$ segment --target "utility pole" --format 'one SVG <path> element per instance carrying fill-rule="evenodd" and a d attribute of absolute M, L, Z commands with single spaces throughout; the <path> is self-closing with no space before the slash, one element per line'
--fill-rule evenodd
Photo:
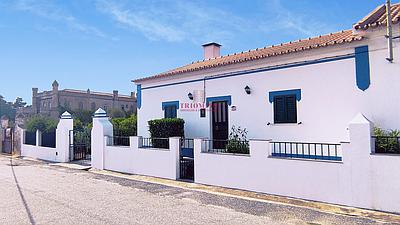
<path fill-rule="evenodd" d="M 387 21 L 387 33 L 386 37 L 388 40 L 388 58 L 386 58 L 388 61 L 392 63 L 394 59 L 393 58 L 393 32 L 392 25 L 391 8 L 391 2 L 392 1 L 388 0 L 386 2 Z"/>

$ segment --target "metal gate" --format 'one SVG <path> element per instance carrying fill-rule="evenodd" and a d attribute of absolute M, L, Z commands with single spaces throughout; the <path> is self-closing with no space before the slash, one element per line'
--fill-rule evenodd
<path fill-rule="evenodd" d="M 0 129 L 3 133 L 2 136 L 3 137 L 1 141 L 2 141 L 2 147 L 1 152 L 3 153 L 12 154 L 13 150 L 13 137 L 14 133 L 12 128 L 8 128 L 3 130 Z"/>
<path fill-rule="evenodd" d="M 91 158 L 91 134 L 90 130 L 82 130 L 84 131 L 78 130 L 71 130 L 69 134 L 70 150 L 71 159 L 74 160 L 90 160 Z"/>
<path fill-rule="evenodd" d="M 194 140 L 192 139 L 181 139 L 180 158 L 180 179 L 194 181 Z"/>

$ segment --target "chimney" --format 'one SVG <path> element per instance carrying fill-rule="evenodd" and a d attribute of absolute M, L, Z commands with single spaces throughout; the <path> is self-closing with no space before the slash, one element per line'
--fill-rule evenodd
<path fill-rule="evenodd" d="M 131 98 L 135 99 L 135 92 L 131 92 Z"/>
<path fill-rule="evenodd" d="M 113 93 L 113 97 L 115 100 L 118 99 L 118 90 L 114 90 Z"/>
<path fill-rule="evenodd" d="M 217 43 L 213 42 L 211 42 L 202 45 L 204 50 L 204 59 L 207 60 L 213 58 L 219 57 L 220 55 L 220 49 L 221 45 Z"/>

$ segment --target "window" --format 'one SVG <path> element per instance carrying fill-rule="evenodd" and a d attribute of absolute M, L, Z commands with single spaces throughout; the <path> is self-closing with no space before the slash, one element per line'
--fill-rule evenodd
<path fill-rule="evenodd" d="M 164 118 L 177 118 L 177 106 L 175 105 L 168 105 L 164 107 Z"/>
<path fill-rule="evenodd" d="M 168 102 L 162 102 L 162 110 L 164 110 L 164 118 L 177 118 L 177 111 L 179 108 L 179 101 L 170 101 Z"/>
<path fill-rule="evenodd" d="M 83 110 L 84 106 L 83 102 L 79 102 L 79 109 L 82 110 Z"/>
<path fill-rule="evenodd" d="M 94 111 L 96 110 L 96 104 L 97 103 L 93 102 L 91 104 L 91 110 Z"/>
<path fill-rule="evenodd" d="M 275 96 L 273 101 L 274 105 L 274 123 L 297 123 L 297 106 L 296 95 L 282 95 L 278 96 Z"/>

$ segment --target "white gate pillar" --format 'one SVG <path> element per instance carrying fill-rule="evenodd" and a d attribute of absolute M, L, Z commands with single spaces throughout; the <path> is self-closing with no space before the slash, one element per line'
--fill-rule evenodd
<path fill-rule="evenodd" d="M 372 177 L 373 171 L 371 171 L 371 149 L 373 124 L 363 115 L 360 113 L 349 123 L 349 129 L 350 143 L 347 150 L 343 150 L 344 164 L 349 167 L 350 175 L 349 173 L 351 183 L 350 188 L 351 202 L 355 205 L 365 208 L 371 208 L 374 195 L 372 188 Z"/>
<path fill-rule="evenodd" d="M 93 127 L 91 133 L 91 162 L 92 168 L 100 169 L 100 170 L 104 169 L 104 153 L 105 145 L 104 136 L 113 136 L 113 126 L 109 120 L 107 113 L 103 109 L 99 108 L 95 113 L 93 117 Z"/>
<path fill-rule="evenodd" d="M 70 160 L 70 142 L 69 144 L 70 139 L 69 135 L 71 130 L 73 130 L 73 119 L 72 115 L 68 112 L 64 112 L 61 116 L 56 131 L 56 150 L 57 148 L 56 161 L 59 162 L 69 162 Z"/>

